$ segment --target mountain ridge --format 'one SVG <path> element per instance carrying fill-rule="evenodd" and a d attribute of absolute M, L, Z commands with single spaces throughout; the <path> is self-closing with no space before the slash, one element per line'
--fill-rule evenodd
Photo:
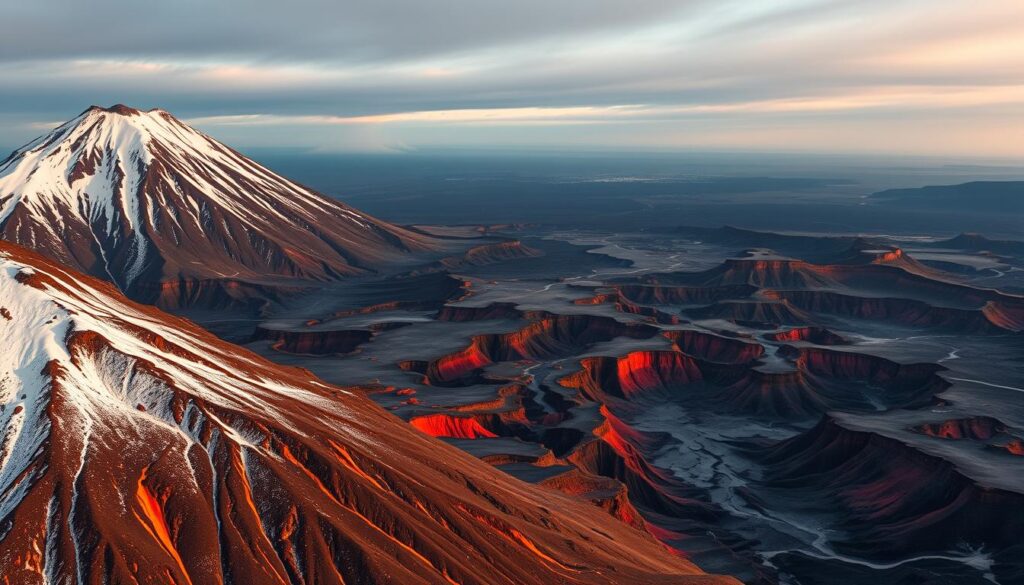
<path fill-rule="evenodd" d="M 213 584 L 236 583 L 461 583 L 465 585 L 566 583 L 733 584 L 733 579 L 709 576 L 596 506 L 512 479 L 483 462 L 424 435 L 380 409 L 358 392 L 321 383 L 306 370 L 275 365 L 241 348 L 223 342 L 188 321 L 126 299 L 110 284 L 75 272 L 26 249 L 0 241 L 0 370 L 10 373 L 0 381 L 0 528 L 0 565 L 11 582 L 30 584 L 65 582 Z"/>

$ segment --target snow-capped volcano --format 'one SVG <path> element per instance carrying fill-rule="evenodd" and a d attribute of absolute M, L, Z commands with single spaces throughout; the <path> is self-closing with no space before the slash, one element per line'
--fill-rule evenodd
<path fill-rule="evenodd" d="M 277 366 L 241 348 L 223 342 L 189 322 L 127 300 L 109 284 L 72 271 L 23 248 L 0 242 L 0 571 L 6 583 L 173 583 L 177 585 L 399 583 L 519 584 L 646 583 L 736 583 L 707 576 L 648 537 L 587 502 L 518 481 L 388 415 L 362 394 L 322 383 L 305 370 Z"/>
<path fill-rule="evenodd" d="M 401 258 L 407 252 L 432 248 L 430 239 L 375 219 L 279 176 L 161 110 L 142 111 L 119 105 L 108 108 L 94 107 L 12 154 L 0 167 L 0 237 L 34 249 L 82 271 L 109 280 L 134 297 L 152 301 L 193 293 L 182 292 L 209 281 L 285 279 L 320 280 L 359 273 Z"/>

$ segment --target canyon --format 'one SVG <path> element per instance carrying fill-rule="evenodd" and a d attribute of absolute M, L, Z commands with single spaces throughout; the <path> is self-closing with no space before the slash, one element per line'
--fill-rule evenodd
<path fill-rule="evenodd" d="M 729 228 L 638 234 L 604 234 L 599 245 L 592 236 L 522 226 L 503 232 L 536 252 L 486 265 L 452 264 L 449 271 L 463 286 L 431 306 L 387 305 L 388 299 L 405 299 L 400 276 L 367 280 L 336 294 L 332 333 L 305 324 L 326 311 L 298 301 L 286 304 L 269 319 L 277 327 L 313 336 L 365 335 L 346 356 L 296 356 L 255 337 L 246 347 L 276 361 L 310 368 L 327 379 L 364 381 L 372 398 L 422 433 L 443 440 L 517 478 L 589 500 L 692 560 L 707 571 L 732 575 L 746 583 L 919 583 L 927 575 L 960 583 L 1015 583 L 1024 575 L 1019 538 L 1024 471 L 1019 462 L 1024 410 L 1001 396 L 1020 391 L 1024 295 L 972 284 L 970 270 L 951 272 L 930 255 L 946 253 L 953 259 L 976 252 L 936 239 L 933 245 L 882 238 L 782 235 Z M 368 319 L 365 291 L 393 287 Z M 667 249 L 686 249 L 687 268 L 682 270 Z M 1002 375 L 993 376 L 990 359 L 1005 365 Z M 480 229 L 481 240 L 500 235 Z"/>

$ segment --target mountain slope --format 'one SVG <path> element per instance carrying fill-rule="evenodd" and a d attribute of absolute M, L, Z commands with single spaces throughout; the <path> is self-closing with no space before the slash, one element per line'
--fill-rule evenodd
<path fill-rule="evenodd" d="M 109 108 L 93 107 L 48 134 L 21 148 L 0 165 L 0 238 L 30 247 L 84 272 L 112 281 L 137 300 L 185 305 L 201 295 L 194 290 L 209 282 L 240 282 L 276 279 L 320 280 L 355 274 L 401 259 L 407 252 L 429 249 L 435 244 L 429 237 L 382 222 L 277 175 L 204 134 L 199 133 L 162 110 L 141 111 L 119 105 Z"/>
<path fill-rule="evenodd" d="M 305 370 L 278 366 L 217 339 L 189 322 L 126 300 L 109 284 L 75 273 L 22 248 L 0 242 L 0 573 L 11 583 L 172 583 L 177 585 L 307 583 L 460 583 L 464 584 L 637 583 L 735 583 L 729 579 L 707 576 L 646 536 L 589 504 L 511 479 L 478 460 L 419 433 L 355 393 L 321 383 Z"/>

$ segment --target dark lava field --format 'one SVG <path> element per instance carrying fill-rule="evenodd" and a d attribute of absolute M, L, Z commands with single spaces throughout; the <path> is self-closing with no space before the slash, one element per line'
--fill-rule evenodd
<path fill-rule="evenodd" d="M 358 385 L 377 402 L 422 432 L 442 439 L 514 476 L 590 500 L 613 516 L 649 532 L 709 572 L 732 574 L 747 583 L 835 584 L 1020 583 L 1024 578 L 1024 274 L 1024 244 L 965 234 L 952 238 L 775 233 L 731 228 L 669 228 L 626 233 L 599 228 L 579 229 L 502 225 L 417 228 L 450 242 L 450 256 L 384 275 L 352 279 L 294 296 L 255 321 L 200 315 L 203 325 L 280 363 L 308 368 L 330 383 Z"/>

